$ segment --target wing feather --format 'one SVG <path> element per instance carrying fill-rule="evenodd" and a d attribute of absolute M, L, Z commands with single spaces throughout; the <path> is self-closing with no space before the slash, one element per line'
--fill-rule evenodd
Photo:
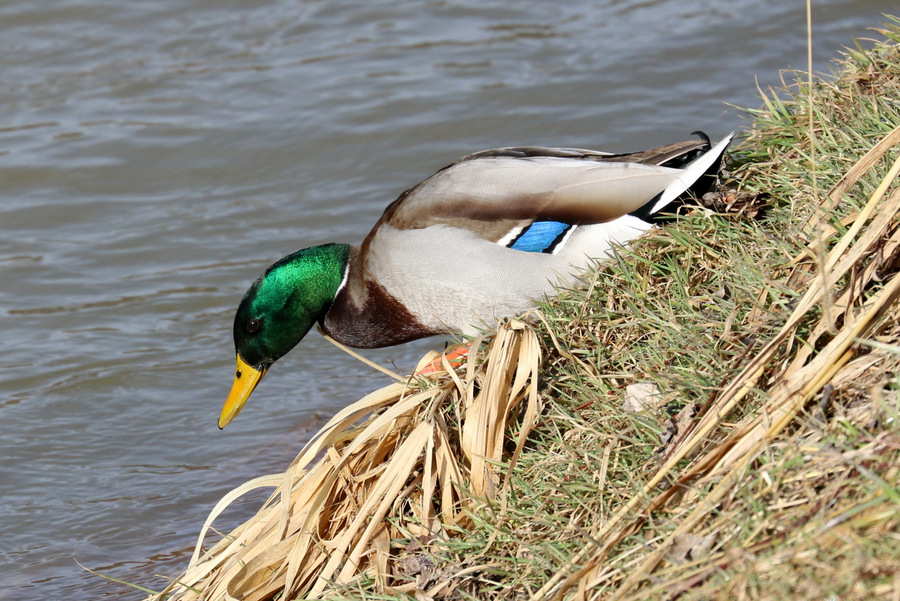
<path fill-rule="evenodd" d="M 573 148 L 512 147 L 488 150 L 472 154 L 443 169 L 404 193 L 388 207 L 363 244 L 365 250 L 381 225 L 388 224 L 399 230 L 420 229 L 438 225 L 468 230 L 488 241 L 505 243 L 536 221 L 554 221 L 574 225 L 606 223 L 642 209 L 651 215 L 685 192 L 717 163 L 734 134 L 711 148 L 708 138 L 677 143 L 641 152 L 613 155 L 596 151 Z"/>
<path fill-rule="evenodd" d="M 417 229 L 439 224 L 470 229 L 466 222 L 503 222 L 503 227 L 488 229 L 507 232 L 516 225 L 538 219 L 558 220 L 568 223 L 602 223 L 625 215 L 643 206 L 676 180 L 679 170 L 635 163 L 613 163 L 574 160 L 560 157 L 538 157 L 516 158 L 503 156 L 481 158 L 459 162 L 427 179 L 404 195 L 386 213 L 387 222 L 399 229 Z M 500 240 L 501 234 L 492 241 Z"/>

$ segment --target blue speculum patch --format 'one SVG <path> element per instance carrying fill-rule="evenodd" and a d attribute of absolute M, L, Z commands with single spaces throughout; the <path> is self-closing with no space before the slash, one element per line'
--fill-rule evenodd
<path fill-rule="evenodd" d="M 566 233 L 573 225 L 555 221 L 535 221 L 527 228 L 522 231 L 512 242 L 508 247 L 513 249 L 528 252 L 537 252 L 550 253 L 563 238 Z"/>

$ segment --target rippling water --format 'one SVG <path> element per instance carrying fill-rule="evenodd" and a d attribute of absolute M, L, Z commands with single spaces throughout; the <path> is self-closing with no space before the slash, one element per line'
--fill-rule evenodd
<path fill-rule="evenodd" d="M 718 137 L 743 126 L 743 117 L 727 105 L 756 106 L 756 84 L 777 85 L 781 68 L 806 66 L 804 3 L 630 0 L 550 2 L 449 1 L 421 3 L 324 1 L 162 2 L 40 1 L 0 5 L 0 467 L 0 598 L 72 599 L 140 594 L 85 573 L 74 562 L 157 589 L 165 585 L 152 575 L 178 573 L 211 506 L 229 489 L 255 476 L 282 470 L 314 429 L 335 410 L 387 381 L 313 335 L 274 368 L 238 419 L 222 433 L 214 425 L 232 377 L 231 314 L 247 285 L 269 263 L 295 249 L 328 241 L 358 242 L 396 194 L 463 154 L 489 147 L 514 144 L 566 145 L 628 151 L 685 138 L 696 128 Z M 815 57 L 819 68 L 895 8 L 888 2 L 833 0 L 814 2 Z M 433 340 L 367 354 L 406 371 L 425 350 L 441 344 Z M 260 498 L 250 498 L 217 522 L 225 529 L 250 514 Z"/>

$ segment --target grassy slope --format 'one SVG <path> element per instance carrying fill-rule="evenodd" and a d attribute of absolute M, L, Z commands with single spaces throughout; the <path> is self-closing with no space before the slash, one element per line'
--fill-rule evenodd
<path fill-rule="evenodd" d="M 900 360 L 896 304 L 867 336 L 885 346 L 855 345 L 853 359 L 812 396 L 781 430 L 770 436 L 701 514 L 690 516 L 728 472 L 722 469 L 684 478 L 690 466 L 730 444 L 781 384 L 836 337 L 816 325 L 846 328 L 853 322 L 831 303 L 811 308 L 767 362 L 751 393 L 717 423 L 689 455 L 665 475 L 661 485 L 641 491 L 676 442 L 662 443 L 676 423 L 668 418 L 687 406 L 697 420 L 716 408 L 718 396 L 786 322 L 802 294 L 821 274 L 819 256 L 832 249 L 836 236 L 804 253 L 804 243 L 824 229 L 809 223 L 820 200 L 861 157 L 900 124 L 900 57 L 897 28 L 890 29 L 875 50 L 847 54 L 839 78 L 813 86 L 815 156 L 811 160 L 807 85 L 798 83 L 765 95 L 745 141 L 732 158 L 741 164 L 732 175 L 747 194 L 720 214 L 696 211 L 591 276 L 585 293 L 577 290 L 544 308 L 555 341 L 544 334 L 551 355 L 543 377 L 548 405 L 529 452 L 518 459 L 507 511 L 484 513 L 482 524 L 441 551 L 446 566 L 484 565 L 478 576 L 460 584 L 454 594 L 474 598 L 522 598 L 556 592 L 583 598 L 834 598 L 848 599 L 900 594 L 900 477 L 897 373 Z M 862 208 L 898 154 L 895 148 L 866 173 L 826 218 L 844 232 L 840 220 Z M 662 407 L 636 415 L 622 409 L 624 385 L 650 381 L 659 388 Z M 880 243 L 862 255 L 883 263 L 853 302 L 857 313 L 896 271 L 898 257 L 878 258 Z M 857 277 L 852 273 L 826 283 L 836 296 Z M 642 498 L 609 530 L 609 519 L 637 496 Z M 791 363 L 814 334 L 813 353 Z M 682 489 L 663 499 L 660 491 L 680 480 Z M 689 528 L 675 532 L 689 516 L 696 521 Z M 643 513 L 652 498 L 658 506 Z"/>

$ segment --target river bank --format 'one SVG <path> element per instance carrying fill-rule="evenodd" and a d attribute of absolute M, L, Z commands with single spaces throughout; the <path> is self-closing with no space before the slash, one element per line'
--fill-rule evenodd
<path fill-rule="evenodd" d="M 505 324 L 458 373 L 394 384 L 339 412 L 284 473 L 257 479 L 221 502 L 213 516 L 246 489 L 270 486 L 276 491 L 257 515 L 194 558 L 172 599 L 383 598 L 823 598 L 860 599 L 897 593 L 900 542 L 895 535 L 900 514 L 900 401 L 896 376 L 900 369 L 899 248 L 896 146 L 900 141 L 900 33 L 894 23 L 874 49 L 847 54 L 838 77 L 806 86 L 804 73 L 781 90 L 766 92 L 741 145 L 732 153 L 731 174 L 718 195 L 585 277 L 583 289 L 566 292 L 536 313 Z"/>

